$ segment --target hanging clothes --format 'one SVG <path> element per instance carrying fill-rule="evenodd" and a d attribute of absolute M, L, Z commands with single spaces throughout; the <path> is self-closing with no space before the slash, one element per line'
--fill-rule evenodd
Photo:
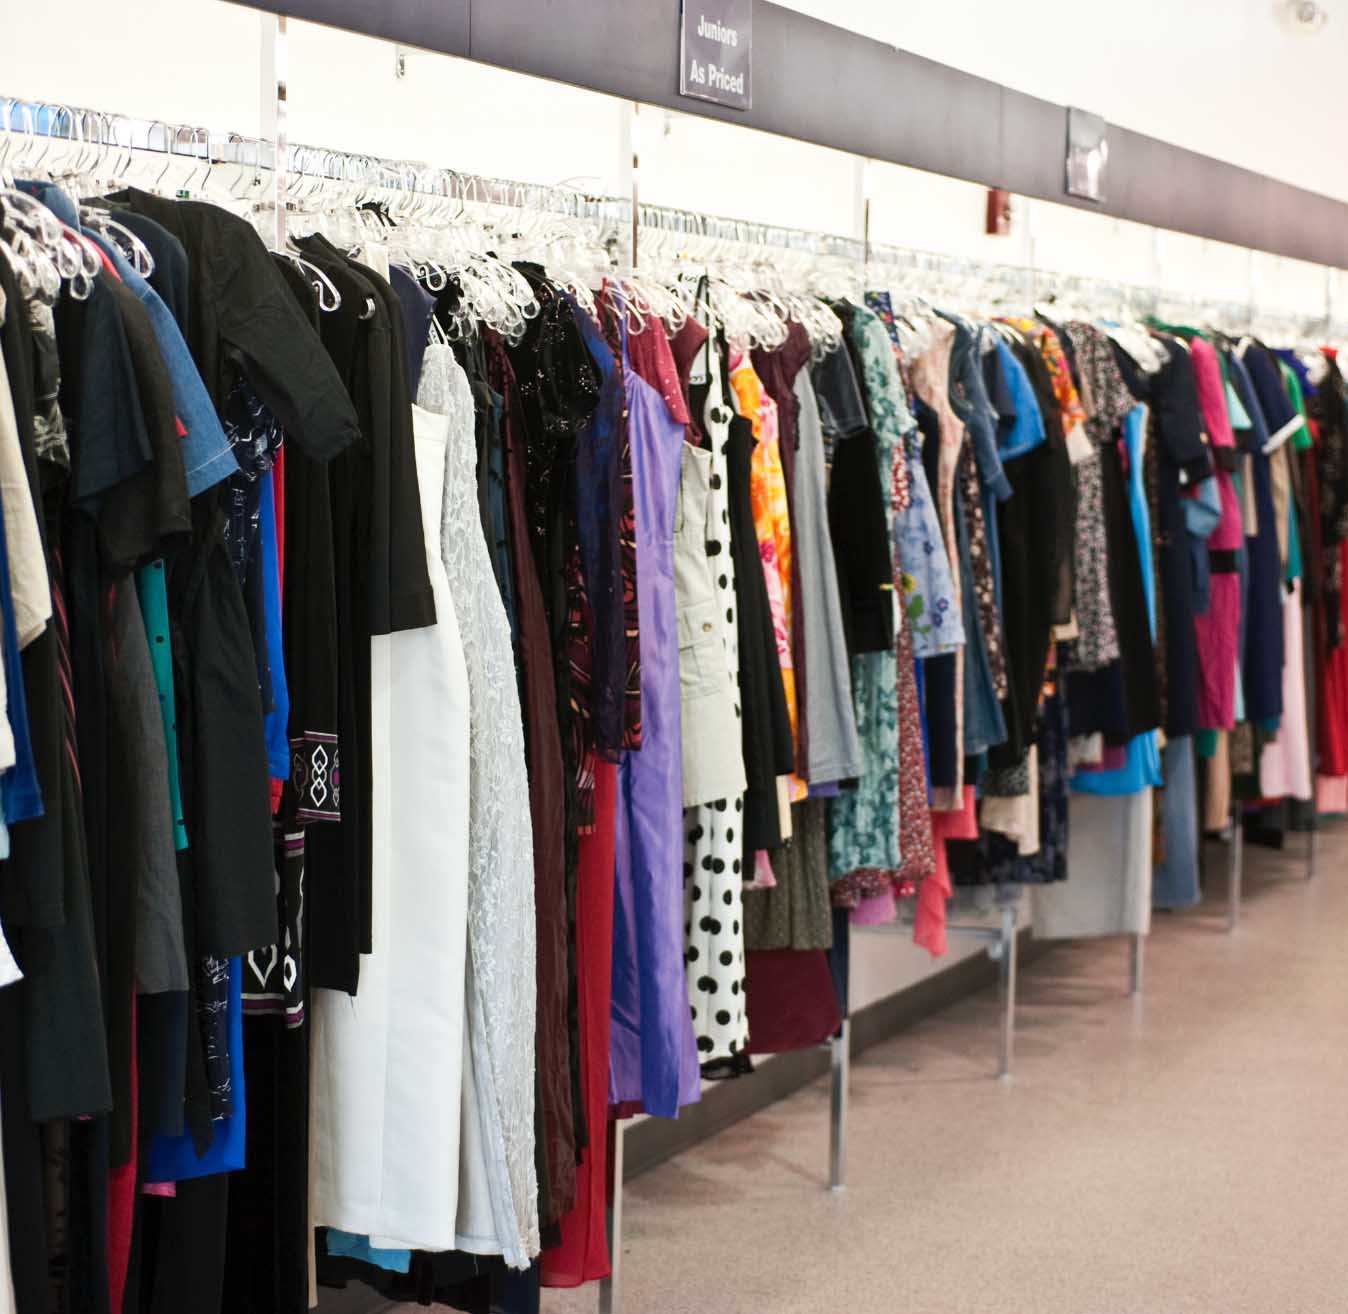
<path fill-rule="evenodd" d="M 1230 730 L 1235 724 L 1235 689 L 1239 663 L 1240 601 L 1240 565 L 1236 555 L 1244 547 L 1242 520 L 1232 475 L 1235 465 L 1236 445 L 1227 407 L 1225 385 L 1216 351 L 1205 339 L 1196 336 L 1190 340 L 1199 400 L 1216 464 L 1215 478 L 1221 503 L 1221 521 L 1207 540 L 1210 573 L 1208 609 L 1195 618 L 1200 654 L 1199 723 L 1205 728 Z"/>
<path fill-rule="evenodd" d="M 683 429 L 658 394 L 629 368 L 626 382 L 638 543 L 637 558 L 643 652 L 641 673 L 642 748 L 624 759 L 620 769 L 617 812 L 610 1098 L 613 1103 L 639 1102 L 649 1114 L 668 1117 L 698 1098 L 699 1070 L 684 978 L 682 920 L 682 760 L 679 728 L 678 623 L 675 593 L 673 538 L 685 440 Z"/>
<path fill-rule="evenodd" d="M 744 810 L 748 771 L 741 786 L 725 796 L 684 812 L 684 918 L 686 981 L 699 1060 L 704 1065 L 736 1061 L 746 1047 L 748 1036 L 745 1003 L 745 943 L 743 899 L 747 829 Z M 743 750 L 748 741 L 742 697 L 744 687 L 740 660 L 739 565 L 732 550 L 730 479 L 727 457 L 732 421 L 720 352 L 713 346 L 707 350 L 707 384 L 692 393 L 702 432 L 707 436 L 708 495 L 703 523 L 703 551 L 714 578 L 716 625 L 724 651 L 724 665 L 732 680 L 733 717 L 726 720 L 736 733 L 739 766 L 747 767 Z M 753 569 L 747 581 L 758 587 L 762 573 Z"/>
<path fill-rule="evenodd" d="M 388 1248 L 453 1249 L 459 1197 L 460 1104 L 442 1093 L 461 1090 L 464 1049 L 464 999 L 469 857 L 469 684 L 462 639 L 440 549 L 449 417 L 418 408 L 413 411 L 423 529 L 437 624 L 373 641 L 371 724 L 374 851 L 372 929 L 376 949 L 362 961 L 360 992 L 355 1005 L 331 990 L 314 996 L 314 1223 L 370 1236 L 373 1244 Z M 416 1072 L 399 1061 L 410 1048 L 422 1056 Z"/>
<path fill-rule="evenodd" d="M 534 1135 L 535 988 L 529 972 L 503 970 L 506 960 L 528 966 L 535 959 L 535 928 L 530 890 L 533 867 L 522 722 L 507 621 L 483 536 L 470 512 L 476 500 L 473 401 L 468 379 L 448 347 L 431 347 L 424 356 L 418 406 L 448 419 L 439 548 L 464 650 L 470 700 L 469 823 L 465 1053 L 462 1127 L 469 1144 L 462 1157 L 471 1170 L 462 1172 L 455 1248 L 475 1253 L 502 1254 L 513 1267 L 524 1268 L 540 1246 Z"/>

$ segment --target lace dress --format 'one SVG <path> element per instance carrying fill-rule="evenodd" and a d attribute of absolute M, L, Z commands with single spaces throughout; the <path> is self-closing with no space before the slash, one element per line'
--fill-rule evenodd
<path fill-rule="evenodd" d="M 466 989 L 467 1041 L 463 1087 L 462 1168 L 456 1248 L 473 1253 L 501 1253 L 511 1265 L 523 1268 L 540 1249 L 534 1126 L 535 928 L 533 897 L 534 869 L 522 722 L 509 627 L 476 511 L 474 405 L 469 381 L 448 347 L 432 346 L 425 356 L 418 397 L 421 408 L 449 417 L 439 545 L 466 657 L 470 703 L 468 943 Z"/>

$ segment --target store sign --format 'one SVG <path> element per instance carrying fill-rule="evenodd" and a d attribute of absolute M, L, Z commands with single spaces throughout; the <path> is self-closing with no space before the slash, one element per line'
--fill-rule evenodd
<path fill-rule="evenodd" d="M 685 96 L 709 101 L 737 109 L 749 109 L 752 104 L 751 64 L 752 26 L 752 0 L 681 0 L 680 93 Z"/>
<path fill-rule="evenodd" d="M 1106 122 L 1103 117 L 1069 106 L 1065 190 L 1070 195 L 1101 203 L 1105 199 L 1104 184 L 1109 151 Z"/>

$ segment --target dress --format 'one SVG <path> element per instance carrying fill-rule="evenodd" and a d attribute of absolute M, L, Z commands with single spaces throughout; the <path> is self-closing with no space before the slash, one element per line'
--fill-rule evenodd
<path fill-rule="evenodd" d="M 754 519 L 777 643 L 778 657 L 791 727 L 795 759 L 799 759 L 799 724 L 792 640 L 792 548 L 786 483 L 779 446 L 777 408 L 772 399 L 767 395 L 746 354 L 731 362 L 730 382 L 738 400 L 740 413 L 752 421 L 755 441 L 751 465 L 751 484 Z M 800 801 L 809 792 L 804 780 L 793 774 L 787 787 L 787 801 Z"/>
<path fill-rule="evenodd" d="M 1242 692 L 1247 720 L 1253 724 L 1279 721 L 1283 712 L 1282 694 L 1284 657 L 1281 577 L 1267 447 L 1271 441 L 1270 422 L 1262 407 L 1264 396 L 1256 391 L 1252 370 L 1259 364 L 1261 349 L 1252 346 L 1225 356 L 1233 386 L 1251 422 L 1245 494 L 1256 506 L 1255 525 L 1246 524 L 1246 569 L 1242 614 L 1243 651 Z"/>
<path fill-rule="evenodd" d="M 467 377 L 447 346 L 431 346 L 423 359 L 418 404 L 449 419 L 440 525 L 440 551 L 463 647 L 471 704 L 469 781 L 468 940 L 465 998 L 468 1069 L 463 1084 L 463 1169 L 455 1248 L 476 1253 L 501 1253 L 514 1267 L 525 1267 L 539 1247 L 538 1200 L 534 1134 L 535 930 L 532 893 L 533 853 L 521 712 L 508 622 L 478 517 L 473 397 Z"/>
<path fill-rule="evenodd" d="M 816 396 L 808 371 L 803 370 L 795 376 L 794 393 L 798 409 L 798 449 L 793 471 L 793 537 L 806 606 L 802 638 L 810 675 L 804 694 L 807 730 L 804 770 L 810 787 L 857 777 L 863 761 L 857 736 L 836 563 L 828 525 L 827 490 L 824 439 Z"/>
<path fill-rule="evenodd" d="M 1226 389 L 1215 349 L 1206 341 L 1196 336 L 1190 346 L 1205 425 L 1217 463 L 1216 478 L 1221 506 L 1221 520 L 1208 539 L 1209 569 L 1209 607 L 1194 618 L 1200 655 L 1199 684 L 1199 724 L 1204 728 L 1229 730 L 1234 726 L 1236 680 L 1239 661 L 1240 585 L 1237 554 L 1244 545 L 1240 507 L 1231 473 L 1234 467 L 1235 441 L 1227 407 Z"/>
<path fill-rule="evenodd" d="M 416 473 L 437 624 L 372 639 L 373 952 L 363 957 L 357 998 L 324 989 L 315 991 L 313 1053 L 313 1222 L 368 1236 L 383 1248 L 450 1249 L 456 1245 L 469 875 L 469 686 L 463 646 L 440 551 L 444 476 L 449 419 L 414 407 Z"/>
<path fill-rule="evenodd" d="M 712 495 L 717 493 L 716 515 L 724 506 L 724 477 L 716 474 L 720 488 L 713 488 L 713 454 L 708 450 L 684 444 L 674 542 L 675 584 L 677 601 L 684 807 L 689 808 L 742 793 L 746 785 L 737 705 L 737 673 L 730 665 L 728 632 L 734 617 L 727 619 L 727 602 L 719 596 L 714 571 L 720 565 L 709 551 L 708 533 L 713 514 Z"/>
<path fill-rule="evenodd" d="M 912 633 L 912 648 L 917 659 L 948 652 L 964 643 L 960 601 L 922 458 L 922 434 L 908 406 L 895 361 L 867 360 L 867 390 L 878 390 L 889 399 L 888 406 L 904 445 L 906 497 L 898 503 L 894 527 L 895 546 L 902 565 L 901 577 L 904 619 Z M 898 345 L 897 329 L 891 312 L 887 314 L 889 294 L 868 294 L 867 299 L 884 322 L 895 350 Z"/>
<path fill-rule="evenodd" d="M 865 766 L 855 788 L 831 800 L 829 811 L 829 875 L 834 881 L 860 873 L 835 893 L 835 902 L 854 905 L 856 897 L 886 893 L 900 864 L 899 791 L 899 695 L 893 624 L 883 651 L 861 651 L 851 659 L 857 729 Z M 878 317 L 871 311 L 852 307 L 847 329 L 865 379 L 865 399 L 874 436 L 875 456 L 882 491 L 890 559 L 887 585 L 892 594 L 894 579 L 894 536 L 897 507 L 907 502 L 908 478 L 897 479 L 897 468 L 907 466 L 895 396 L 896 370 L 892 346 Z"/>
<path fill-rule="evenodd" d="M 914 362 L 912 374 L 914 390 L 935 414 L 938 424 L 936 508 L 948 561 L 953 571 L 960 558 L 955 501 L 958 459 L 964 442 L 964 427 L 949 402 L 950 359 L 956 330 L 954 324 L 938 320 L 933 327 L 934 345 Z M 964 725 L 964 651 L 962 645 L 953 649 L 950 692 L 953 700 L 953 738 L 946 744 L 951 770 L 949 779 L 940 780 L 933 792 L 933 806 L 938 809 L 959 810 L 962 800 Z"/>
<path fill-rule="evenodd" d="M 1054 938 L 1148 932 L 1150 924 L 1153 864 L 1152 855 L 1153 787 L 1162 782 L 1157 733 L 1150 729 L 1129 741 L 1125 765 L 1116 771 L 1078 772 L 1070 805 L 1070 834 L 1066 837 L 1067 881 L 1036 887 L 1032 895 L 1035 933 Z M 1128 499 L 1132 532 L 1137 543 L 1148 620 L 1154 628 L 1155 606 L 1149 509 L 1143 484 L 1143 449 L 1147 431 L 1145 407 L 1131 409 L 1123 427 L 1129 459 Z M 1192 746 L 1188 738 L 1172 742 L 1166 751 L 1166 822 L 1177 813 L 1187 816 L 1187 835 L 1194 836 Z M 1188 764 L 1188 794 L 1169 774 Z M 1180 864 L 1172 868 L 1176 879 L 1181 878 Z"/>
<path fill-rule="evenodd" d="M 629 368 L 626 377 L 638 549 L 636 559 L 640 609 L 642 746 L 621 763 L 615 832 L 615 892 L 610 1094 L 613 1103 L 641 1102 L 649 1115 L 671 1117 L 699 1097 L 699 1073 L 684 974 L 682 847 L 682 772 L 677 607 L 674 584 L 673 534 L 686 428 L 674 420 L 661 396 Z"/>
<path fill-rule="evenodd" d="M 1085 432 L 1091 441 L 1090 448 L 1072 468 L 1076 484 L 1075 581 L 1076 613 L 1079 633 L 1066 666 L 1070 670 L 1094 671 L 1108 665 L 1120 656 L 1120 645 L 1110 594 L 1110 578 L 1101 449 L 1117 438 L 1120 425 L 1132 406 L 1132 399 L 1120 375 L 1107 338 L 1091 325 L 1075 322 L 1065 326 L 1066 340 L 1071 344 L 1082 380 L 1092 393 L 1093 412 L 1085 422 Z"/>
<path fill-rule="evenodd" d="M 684 926 L 687 987 L 699 1060 L 704 1063 L 731 1058 L 744 1051 L 748 1038 L 744 988 L 745 950 L 743 922 L 744 791 L 684 811 Z M 726 447 L 731 415 L 722 385 L 719 352 L 708 352 L 712 383 L 699 419 L 710 444 L 709 487 L 706 520 L 706 551 L 715 579 L 717 603 L 723 618 L 727 665 L 733 680 L 737 748 L 742 745 L 736 568 L 731 550 Z"/>
<path fill-rule="evenodd" d="M 541 1255 L 540 1270 L 543 1285 L 569 1287 L 608 1276 L 611 1270 L 605 1219 L 607 1192 L 607 1125 L 609 1113 L 609 1028 L 612 969 L 614 878 L 614 842 L 617 765 L 600 759 L 595 768 L 595 830 L 579 837 L 578 859 L 576 951 L 583 1108 L 590 1141 L 576 1172 L 576 1204 L 560 1219 L 561 1241 Z"/>
<path fill-rule="evenodd" d="M 779 846 L 783 838 L 778 793 L 778 777 L 791 769 L 793 746 L 767 586 L 759 552 L 752 502 L 752 453 L 755 445 L 750 421 L 737 414 L 731 417 L 725 446 L 730 552 L 735 574 L 736 592 L 734 616 L 736 620 L 743 757 L 748 781 L 744 801 L 744 866 L 746 873 L 755 861 L 755 852 Z"/>

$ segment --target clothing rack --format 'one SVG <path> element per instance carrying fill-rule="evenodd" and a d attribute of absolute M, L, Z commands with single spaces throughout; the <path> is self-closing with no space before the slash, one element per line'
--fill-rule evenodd
<path fill-rule="evenodd" d="M 639 230 L 672 233 L 727 243 L 784 250 L 851 263 L 859 267 L 865 263 L 865 245 L 863 240 L 815 231 L 712 215 L 677 208 L 640 202 L 636 209 Z"/>
<path fill-rule="evenodd" d="M 1149 314 L 1166 306 L 1219 317 L 1228 325 L 1275 325 L 1291 336 L 1348 337 L 1348 322 L 1331 317 L 1329 304 L 1313 316 L 1259 310 L 1253 288 L 1247 301 L 1223 300 L 1141 284 L 1071 274 L 1031 265 L 1011 264 L 718 215 L 587 192 L 569 186 L 519 182 L 406 159 L 387 158 L 301 143 L 285 143 L 278 168 L 276 140 L 59 103 L 0 95 L 0 164 L 11 163 L 15 150 L 27 152 L 24 142 L 47 138 L 33 164 L 43 163 L 52 142 L 66 142 L 93 168 L 102 156 L 113 161 L 145 154 L 164 158 L 166 174 L 176 160 L 201 167 L 200 187 L 216 169 L 234 168 L 228 188 L 235 197 L 265 209 L 276 202 L 264 199 L 269 181 L 284 198 L 287 188 L 302 194 L 304 181 L 339 183 L 436 200 L 522 211 L 535 210 L 595 223 L 610 242 L 631 225 L 636 231 L 672 233 L 723 244 L 785 251 L 854 267 L 865 279 L 873 270 L 890 269 L 922 284 L 935 280 L 971 282 L 975 278 L 997 298 L 1027 300 L 1084 298 Z M 198 182 L 194 167 L 183 182 Z"/>
<path fill-rule="evenodd" d="M 263 51 L 262 103 L 270 109 L 274 138 L 256 137 L 20 98 L 0 97 L 0 168 L 27 160 L 26 148 L 15 161 L 15 142 L 48 138 L 33 165 L 41 165 L 54 140 L 74 145 L 86 167 L 143 153 L 165 158 L 165 174 L 178 158 L 202 170 L 201 186 L 216 168 L 236 168 L 229 190 L 239 200 L 276 211 L 276 245 L 283 245 L 290 191 L 302 194 L 304 181 L 338 183 L 473 205 L 544 211 L 596 223 L 613 249 L 624 229 L 631 231 L 634 264 L 640 232 L 676 233 L 707 241 L 788 251 L 853 268 L 865 284 L 873 270 L 892 269 L 920 284 L 935 279 L 979 279 L 982 285 L 1001 284 L 1000 296 L 1030 300 L 1076 296 L 1131 309 L 1181 307 L 1222 317 L 1227 324 L 1279 323 L 1289 334 L 1348 338 L 1348 327 L 1333 319 L 1330 294 L 1320 316 L 1272 315 L 1257 309 L 1253 286 L 1248 301 L 1215 302 L 1212 298 L 1168 292 L 1162 287 L 1082 277 L 1027 265 L 1002 264 L 808 230 L 740 220 L 638 201 L 635 185 L 628 197 L 596 196 L 569 187 L 519 183 L 420 163 L 290 143 L 285 140 L 285 17 L 276 19 L 273 49 Z M 987 954 L 997 963 L 1001 1008 L 998 1077 L 1008 1079 L 1013 1066 L 1018 962 L 1016 908 L 1005 906 L 998 925 L 951 924 L 948 933 L 987 941 Z M 831 1073 L 829 1187 L 835 1193 L 845 1188 L 851 1024 L 845 1019 L 829 1046 Z M 601 1314 L 619 1314 L 621 1307 L 624 1124 L 609 1124 L 610 1203 L 607 1212 L 611 1276 L 598 1284 Z M 1228 921 L 1233 931 L 1238 923 L 1243 869 L 1243 839 L 1236 809 L 1228 863 Z M 1130 954 L 1130 995 L 1142 992 L 1144 958 L 1143 936 L 1133 936 Z M 1319 834 L 1313 826 L 1308 839 L 1307 878 L 1314 876 Z"/>
<path fill-rule="evenodd" d="M 304 180 L 338 183 L 468 205 L 544 211 L 609 227 L 626 221 L 631 206 L 619 198 L 596 196 L 568 186 L 521 182 L 429 165 L 419 161 L 391 159 L 299 143 L 286 143 L 278 170 L 276 142 L 269 139 L 79 107 L 0 96 L 0 163 L 9 162 L 15 150 L 25 150 L 25 140 L 49 139 L 33 164 L 42 164 L 53 141 L 75 146 L 76 160 L 93 169 L 102 157 L 113 161 L 145 154 L 164 158 L 166 174 L 175 161 L 201 166 L 200 187 L 215 169 L 236 169 L 227 187 L 239 201 L 252 199 L 260 210 L 274 203 L 263 198 L 269 179 L 302 190 Z M 198 182 L 195 167 L 183 183 Z"/>
<path fill-rule="evenodd" d="M 1226 327 L 1280 333 L 1296 340 L 1311 337 L 1338 339 L 1348 335 L 1348 321 L 1333 315 L 1334 270 L 1327 271 L 1325 303 L 1314 315 L 1260 308 L 1253 284 L 1244 299 L 1222 298 L 1169 289 L 1160 284 L 1144 284 L 1057 271 L 1039 266 L 989 262 L 981 259 L 883 243 L 866 242 L 867 269 L 889 269 L 919 283 L 937 281 L 957 285 L 978 281 L 985 306 L 989 294 L 994 304 L 1009 301 L 1027 303 L 1083 301 L 1095 307 L 1126 309 L 1137 316 L 1177 312 L 1220 321 Z"/>

